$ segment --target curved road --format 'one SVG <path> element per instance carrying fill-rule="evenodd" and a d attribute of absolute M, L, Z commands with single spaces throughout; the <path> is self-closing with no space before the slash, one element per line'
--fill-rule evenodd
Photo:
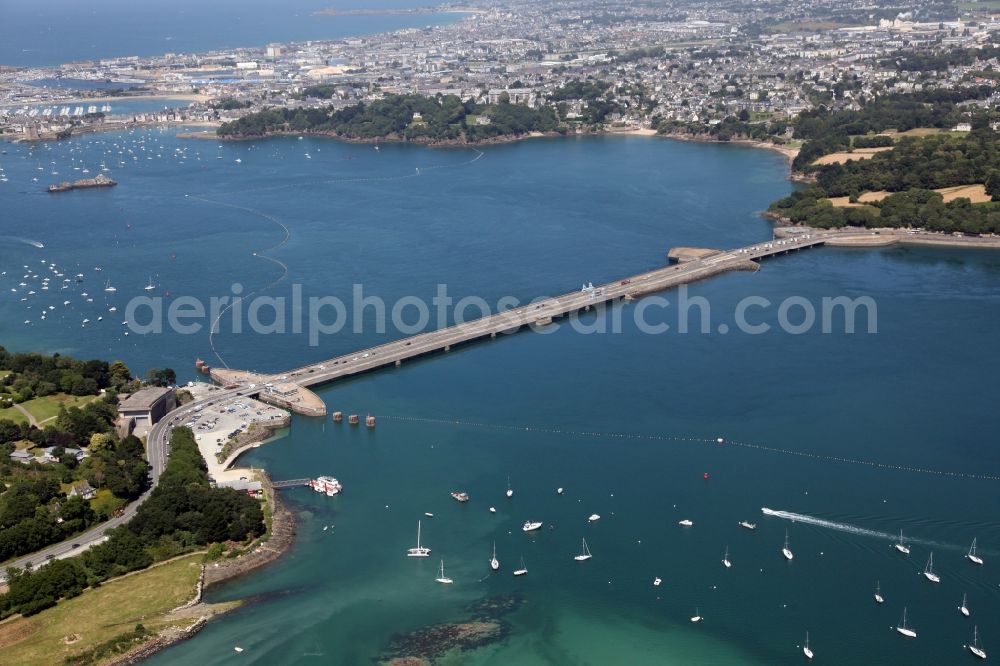
<path fill-rule="evenodd" d="M 203 407 L 236 396 L 240 389 L 215 392 L 202 399 L 188 403 L 170 412 L 149 431 L 146 445 L 147 459 L 150 466 L 150 488 L 134 501 L 127 505 L 122 515 L 113 518 L 71 538 L 7 563 L 0 574 L 0 581 L 6 580 L 6 569 L 10 567 L 24 568 L 29 565 L 35 567 L 49 560 L 76 555 L 104 540 L 106 531 L 122 525 L 134 517 L 139 507 L 151 494 L 165 468 L 169 452 L 170 433 L 173 428 L 186 422 L 191 412 L 199 407 Z"/>

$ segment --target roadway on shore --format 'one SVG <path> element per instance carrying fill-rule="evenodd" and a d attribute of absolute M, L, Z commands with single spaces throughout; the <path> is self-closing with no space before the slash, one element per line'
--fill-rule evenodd
<path fill-rule="evenodd" d="M 227 391 L 223 390 L 212 394 L 197 403 L 190 403 L 174 410 L 152 428 L 147 436 L 146 449 L 148 462 L 150 466 L 150 487 L 138 498 L 126 506 L 122 514 L 89 529 L 71 538 L 7 563 L 0 575 L 0 581 L 6 580 L 6 569 L 10 567 L 24 568 L 30 564 L 35 567 L 52 559 L 74 556 L 103 541 L 106 531 L 127 523 L 137 512 L 142 503 L 150 496 L 164 470 L 169 454 L 169 441 L 171 429 L 187 421 L 191 410 L 199 404 L 208 405 L 237 396 L 239 391 L 233 390 Z"/>

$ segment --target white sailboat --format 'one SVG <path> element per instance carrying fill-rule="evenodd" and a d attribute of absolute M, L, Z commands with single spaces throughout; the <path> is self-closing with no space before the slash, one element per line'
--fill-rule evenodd
<path fill-rule="evenodd" d="M 874 599 L 877 604 L 881 604 L 884 603 L 884 599 L 880 593 L 880 583 L 878 580 L 876 583 L 876 588 L 874 596 Z"/>
<path fill-rule="evenodd" d="M 417 543 L 416 547 L 408 549 L 407 556 L 410 557 L 428 557 L 431 552 L 431 549 L 426 547 L 422 547 L 420 542 L 421 540 L 421 521 L 418 520 Z"/>
<path fill-rule="evenodd" d="M 520 561 L 520 567 L 512 572 L 514 576 L 522 576 L 528 573 L 528 571 L 526 567 L 522 555 Z"/>
<path fill-rule="evenodd" d="M 792 560 L 794 556 L 792 552 L 789 547 L 789 539 L 788 532 L 786 529 L 785 540 L 784 545 L 782 549 L 782 554 L 788 561 Z"/>
<path fill-rule="evenodd" d="M 959 610 L 962 615 L 966 617 L 970 617 L 970 611 L 967 606 L 967 595 L 968 594 L 964 593 L 961 605 L 960 604 Z"/>
<path fill-rule="evenodd" d="M 507 479 L 507 483 L 508 487 L 506 492 L 506 496 L 509 498 L 513 496 L 513 491 L 510 484 L 510 479 L 508 475 Z"/>
<path fill-rule="evenodd" d="M 803 647 L 803 653 L 807 659 L 812 659 L 814 656 L 814 654 L 810 647 L 809 642 L 809 634 L 807 630 L 806 635 L 805 643 Z"/>
<path fill-rule="evenodd" d="M 894 544 L 894 548 L 899 552 L 907 555 L 911 553 L 909 547 L 904 544 L 903 539 L 903 533 L 900 529 L 900 537 L 898 543 Z"/>
<path fill-rule="evenodd" d="M 490 566 L 493 571 L 499 570 L 500 566 L 499 562 L 496 556 L 496 547 L 494 541 L 493 548 L 493 552 L 492 557 L 490 561 Z"/>
<path fill-rule="evenodd" d="M 690 618 L 691 623 L 696 623 L 700 622 L 703 618 L 700 614 L 700 609 L 696 607 L 696 610 L 695 615 Z"/>
<path fill-rule="evenodd" d="M 152 291 L 156 289 L 156 287 L 153 282 L 151 276 L 149 279 L 149 283 L 144 288 L 145 291 Z"/>
<path fill-rule="evenodd" d="M 445 575 L 444 568 L 444 563 L 442 558 L 440 565 L 439 576 L 434 580 L 437 582 L 443 584 L 452 584 L 453 580 Z"/>
<path fill-rule="evenodd" d="M 110 279 L 109 279 L 106 284 L 104 291 L 108 293 L 113 293 L 117 291 L 117 289 L 113 286 L 112 285 Z"/>
<path fill-rule="evenodd" d="M 574 556 L 575 561 L 585 561 L 593 558 L 586 543 L 585 539 L 582 539 L 582 550 L 581 554 Z"/>
<path fill-rule="evenodd" d="M 724 556 L 722 560 L 722 564 L 727 568 L 731 568 L 731 562 L 729 561 L 728 552 L 728 546 L 726 546 L 725 552 Z"/>
<path fill-rule="evenodd" d="M 917 634 L 915 630 L 907 626 L 907 608 L 904 606 L 902 617 L 900 623 L 896 628 L 897 633 L 909 638 L 916 638 Z"/>
<path fill-rule="evenodd" d="M 973 563 L 979 565 L 983 565 L 983 559 L 977 555 L 976 548 L 976 539 L 974 538 L 969 551 L 966 557 Z"/>
<path fill-rule="evenodd" d="M 940 577 L 934 573 L 933 568 L 933 551 L 929 557 L 928 561 L 923 572 L 924 577 L 931 582 L 936 583 L 940 583 Z"/>
<path fill-rule="evenodd" d="M 980 644 L 978 637 L 978 627 L 974 627 L 973 642 L 967 646 L 971 653 L 977 657 L 984 660 L 987 658 L 987 654 Z"/>

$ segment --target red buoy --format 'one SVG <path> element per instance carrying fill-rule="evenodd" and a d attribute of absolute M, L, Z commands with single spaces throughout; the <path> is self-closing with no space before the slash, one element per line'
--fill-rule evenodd
<path fill-rule="evenodd" d="M 708 480 L 709 479 L 709 475 L 706 471 L 703 475 L 704 480 Z"/>

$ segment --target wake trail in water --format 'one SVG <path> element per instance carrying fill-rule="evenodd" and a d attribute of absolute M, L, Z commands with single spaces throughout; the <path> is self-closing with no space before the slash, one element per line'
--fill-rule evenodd
<path fill-rule="evenodd" d="M 289 271 L 287 264 L 275 258 L 267 256 L 262 253 L 275 250 L 286 244 L 290 238 L 290 231 L 287 226 L 274 216 L 252 208 L 248 207 L 189 194 L 188 198 L 210 204 L 223 206 L 242 211 L 260 217 L 277 225 L 283 230 L 283 237 L 275 244 L 253 253 L 254 257 L 277 264 L 282 270 L 281 275 L 270 283 L 260 288 L 236 297 L 222 309 L 210 325 L 209 342 L 211 350 L 222 366 L 228 369 L 228 365 L 216 348 L 214 342 L 219 323 L 224 315 L 245 300 L 259 293 L 272 289 L 287 278 Z"/>
<path fill-rule="evenodd" d="M 22 237 L 8 236 L 0 236 L 0 240 L 8 241 L 12 241 L 22 243 L 32 246 L 36 248 L 45 248 L 44 244 L 39 241 L 34 240 Z"/>
<path fill-rule="evenodd" d="M 760 510 L 764 515 L 838 531 L 860 536 L 864 536 L 889 541 L 897 541 L 898 535 L 848 524 L 782 510 L 773 510 L 765 507 Z M 936 541 L 907 537 L 906 541 L 911 544 L 916 544 L 949 550 L 964 551 L 963 547 Z"/>

